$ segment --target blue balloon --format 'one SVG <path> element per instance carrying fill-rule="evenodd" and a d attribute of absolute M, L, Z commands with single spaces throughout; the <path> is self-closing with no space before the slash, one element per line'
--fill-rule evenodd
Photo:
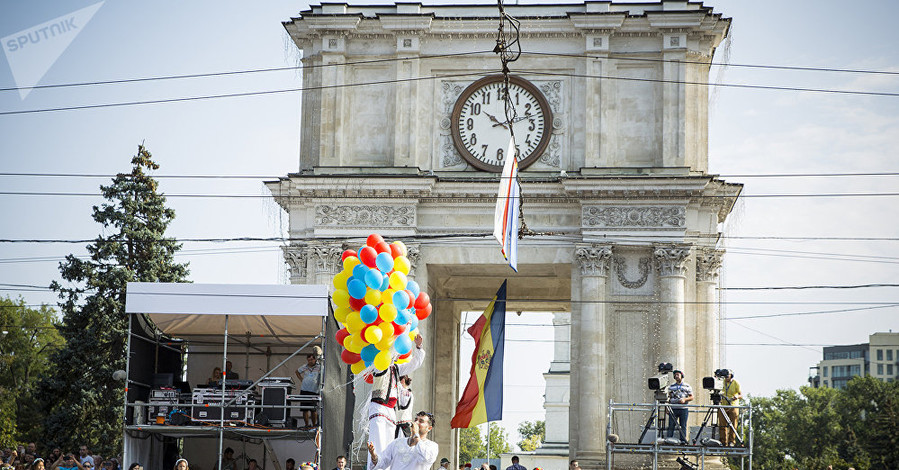
<path fill-rule="evenodd" d="M 366 304 L 368 305 L 363 306 L 360 312 L 360 317 L 365 323 L 370 324 L 375 321 L 378 317 L 378 310 L 374 306 Z"/>
<path fill-rule="evenodd" d="M 394 343 L 394 348 L 396 352 L 400 355 L 406 354 L 410 352 L 413 344 L 412 341 L 407 334 L 402 334 L 397 337 Z"/>
<path fill-rule="evenodd" d="M 409 299 L 405 292 L 401 291 L 398 291 L 393 294 L 393 303 L 395 307 L 399 310 L 406 309 L 409 303 Z"/>
<path fill-rule="evenodd" d="M 398 309 L 396 319 L 395 317 L 394 322 L 398 325 L 404 325 L 409 322 L 408 318 L 405 313 L 405 310 L 399 310 Z"/>
<path fill-rule="evenodd" d="M 358 279 L 353 279 L 349 281 L 347 286 L 350 296 L 355 299 L 360 299 L 364 298 L 367 291 L 365 283 Z"/>
<path fill-rule="evenodd" d="M 366 364 L 373 361 L 375 357 L 379 352 L 374 344 L 369 344 L 362 349 L 360 353 L 361 358 L 365 361 Z"/>
<path fill-rule="evenodd" d="M 385 275 L 384 277 L 383 275 L 383 281 L 381 285 L 379 290 L 382 292 L 386 291 L 389 287 L 389 277 Z"/>
<path fill-rule="evenodd" d="M 365 283 L 369 288 L 380 290 L 380 288 L 383 283 L 384 276 L 377 270 L 369 269 L 364 278 Z"/>
<path fill-rule="evenodd" d="M 412 331 L 416 329 L 418 325 L 419 321 L 417 317 L 413 314 L 408 316 L 410 324 L 408 331 Z"/>
<path fill-rule="evenodd" d="M 353 278 L 365 281 L 364 280 L 366 275 L 371 269 L 361 263 L 356 265 L 353 269 Z"/>
<path fill-rule="evenodd" d="M 413 280 L 407 280 L 406 290 L 409 290 L 412 294 L 414 298 L 418 297 L 420 293 L 420 286 Z"/>
<path fill-rule="evenodd" d="M 394 264 L 394 260 L 389 253 L 379 253 L 376 257 L 375 262 L 378 269 L 385 274 L 393 270 Z"/>

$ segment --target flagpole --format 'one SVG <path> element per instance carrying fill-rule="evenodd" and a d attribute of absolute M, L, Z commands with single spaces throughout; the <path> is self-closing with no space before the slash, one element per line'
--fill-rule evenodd
<path fill-rule="evenodd" d="M 487 421 L 487 464 L 489 469 L 490 453 L 490 434 L 489 436 L 490 430 L 490 421 Z"/>

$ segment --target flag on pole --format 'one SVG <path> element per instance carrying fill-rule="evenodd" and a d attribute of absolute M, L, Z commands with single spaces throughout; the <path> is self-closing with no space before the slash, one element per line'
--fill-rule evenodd
<path fill-rule="evenodd" d="M 483 423 L 502 419 L 504 334 L 506 302 L 506 282 L 505 280 L 482 315 L 467 331 L 475 340 L 470 377 L 451 421 L 451 428 L 469 428 Z"/>
<path fill-rule="evenodd" d="M 503 255 L 513 270 L 517 273 L 517 261 L 518 257 L 517 248 L 519 225 L 519 216 L 521 189 L 518 180 L 518 167 L 515 143 L 512 136 L 509 143 L 509 151 L 505 154 L 509 156 L 504 165 L 496 204 L 493 235 L 500 243 Z"/>

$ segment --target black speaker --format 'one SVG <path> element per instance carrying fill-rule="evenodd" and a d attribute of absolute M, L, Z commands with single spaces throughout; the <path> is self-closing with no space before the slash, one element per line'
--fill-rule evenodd
<path fill-rule="evenodd" d="M 288 387 L 268 387 L 262 388 L 261 399 L 262 405 L 261 414 L 264 415 L 269 423 L 285 424 L 287 419 L 287 403 Z"/>

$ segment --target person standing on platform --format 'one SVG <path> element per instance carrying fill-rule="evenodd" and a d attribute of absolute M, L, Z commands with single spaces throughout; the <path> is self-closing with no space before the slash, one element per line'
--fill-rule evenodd
<path fill-rule="evenodd" d="M 238 373 L 233 371 L 232 369 L 233 365 L 231 361 L 226 361 L 226 367 L 225 376 L 226 380 L 239 380 L 239 375 Z"/>
<path fill-rule="evenodd" d="M 419 335 L 414 340 L 415 346 L 409 361 L 403 364 L 392 364 L 384 371 L 373 373 L 371 400 L 368 407 L 369 423 L 369 440 L 377 454 L 381 453 L 396 435 L 396 409 L 399 393 L 399 377 L 411 373 L 423 364 L 426 352 L 422 349 L 423 337 Z M 368 469 L 374 468 L 374 464 L 369 454 Z"/>
<path fill-rule="evenodd" d="M 345 470 L 346 468 L 347 460 L 345 456 L 341 455 L 337 457 L 336 462 L 336 467 L 332 470 Z"/>
<path fill-rule="evenodd" d="M 673 406 L 670 406 L 671 411 L 675 418 L 670 421 L 668 425 L 668 437 L 673 437 L 676 424 L 679 428 L 679 438 L 682 443 L 687 443 L 687 423 L 689 411 L 687 407 L 673 405 L 685 405 L 694 399 L 692 388 L 689 384 L 683 382 L 684 376 L 683 372 L 679 370 L 673 370 L 673 376 L 676 382 L 668 387 L 669 401 Z"/>
<path fill-rule="evenodd" d="M 739 412 L 738 408 L 719 408 L 718 414 L 719 438 L 723 446 L 732 446 L 736 444 L 736 435 L 734 431 L 730 426 L 725 418 L 725 415 L 736 429 Z M 738 406 L 742 396 L 740 385 L 734 378 L 733 371 L 728 371 L 724 379 L 724 384 L 721 394 L 721 404 L 729 406 Z"/>
<path fill-rule="evenodd" d="M 389 469 L 394 470 L 429 470 L 437 458 L 439 450 L 438 444 L 427 437 L 435 422 L 434 416 L 429 413 L 422 411 L 417 414 L 411 426 L 412 433 L 410 437 L 400 437 L 394 440 L 379 454 L 371 441 L 368 445 L 369 460 L 372 464 L 371 470 Z"/>
<path fill-rule="evenodd" d="M 400 389 L 399 387 L 396 409 L 397 424 L 394 438 L 402 436 L 409 437 L 411 433 L 411 424 L 414 418 L 412 409 L 413 403 L 413 394 L 411 388 L 411 379 L 408 375 L 404 375 L 399 378 Z"/>
<path fill-rule="evenodd" d="M 306 395 L 319 396 L 320 382 L 321 366 L 317 361 L 317 356 L 313 353 L 306 354 L 307 364 L 299 368 L 295 373 L 301 382 L 300 395 Z M 305 425 L 305 429 L 311 429 L 318 425 L 318 402 L 315 400 L 306 400 L 301 402 Z"/>

